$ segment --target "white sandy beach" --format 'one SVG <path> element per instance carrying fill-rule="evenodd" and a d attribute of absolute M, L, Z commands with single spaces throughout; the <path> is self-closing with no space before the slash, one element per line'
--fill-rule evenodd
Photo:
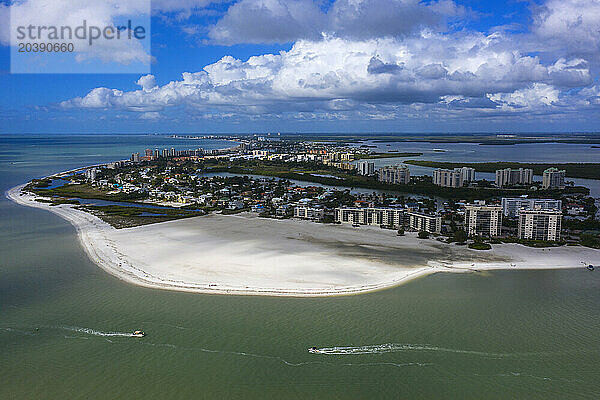
<path fill-rule="evenodd" d="M 104 270 L 130 283 L 155 288 L 207 293 L 283 296 L 324 296 L 361 293 L 395 286 L 412 279 L 437 272 L 468 272 L 473 270 L 582 268 L 584 264 L 600 264 L 600 251 L 577 246 L 546 249 L 536 249 L 514 244 L 495 245 L 491 251 L 470 250 L 464 246 L 449 245 L 431 239 L 422 240 L 411 234 L 401 237 L 396 236 L 395 231 L 371 227 L 352 228 L 346 225 L 327 225 L 303 221 L 262 219 L 248 213 L 230 216 L 211 215 L 117 230 L 95 216 L 67 205 L 52 206 L 34 201 L 35 196 L 21 193 L 22 185 L 7 191 L 7 197 L 18 204 L 49 210 L 69 221 L 75 226 L 81 244 L 91 259 Z"/>

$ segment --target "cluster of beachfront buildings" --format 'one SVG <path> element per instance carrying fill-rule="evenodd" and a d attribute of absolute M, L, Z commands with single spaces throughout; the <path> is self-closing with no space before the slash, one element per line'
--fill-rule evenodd
<path fill-rule="evenodd" d="M 522 198 L 503 198 L 501 204 L 487 204 L 483 201 L 477 201 L 471 204 L 464 204 L 460 212 L 463 216 L 463 228 L 469 238 L 478 236 L 491 238 L 512 235 L 503 233 L 503 218 L 516 219 L 518 227 L 516 238 L 527 240 L 560 241 L 562 214 L 562 201 L 553 199 L 532 199 Z M 333 210 L 334 221 L 338 223 L 350 224 L 356 227 L 363 225 L 378 226 L 391 229 L 404 229 L 435 234 L 441 234 L 443 230 L 443 224 L 445 217 L 452 219 L 452 215 L 442 215 L 445 213 L 429 213 L 422 210 L 409 207 L 382 207 L 369 206 L 365 207 L 338 207 Z M 302 219 L 321 221 L 329 211 L 319 205 L 306 203 L 294 206 L 294 217 Z"/>
<path fill-rule="evenodd" d="M 335 221 L 339 223 L 348 223 L 354 226 L 367 225 L 374 225 L 394 229 L 406 228 L 413 231 L 433 233 L 440 234 L 442 230 L 442 219 L 441 215 L 429 214 L 409 209 L 387 208 L 361 208 L 341 207 L 335 209 Z"/>
<path fill-rule="evenodd" d="M 234 147 L 226 149 L 204 149 L 202 148 L 178 150 L 174 148 L 165 148 L 161 150 L 157 148 L 155 149 L 145 149 L 144 154 L 136 153 L 132 153 L 130 159 L 131 162 L 138 163 L 144 161 L 150 161 L 157 160 L 161 158 L 165 158 L 186 157 L 195 158 L 207 156 L 223 155 L 238 151 L 243 148 L 243 145 L 239 145 Z"/>
<path fill-rule="evenodd" d="M 346 223 L 354 226 L 367 225 L 374 225 L 396 229 L 403 228 L 414 231 L 424 231 L 429 233 L 440 234 L 442 230 L 442 215 L 430 214 L 408 209 L 384 208 L 335 208 L 335 222 Z M 551 205 L 551 200 L 544 200 L 542 206 L 533 201 L 533 207 L 528 204 L 523 204 L 524 207 L 519 208 L 516 216 L 518 225 L 518 238 L 527 240 L 560 241 L 562 213 L 559 205 Z M 464 205 L 464 229 L 468 237 L 474 237 L 478 236 L 492 238 L 502 236 L 503 205 L 486 205 L 483 201 Z M 509 203 L 519 199 L 502 199 Z"/>
<path fill-rule="evenodd" d="M 464 224 L 465 230 L 468 236 L 498 237 L 502 235 L 502 216 L 512 217 L 516 215 L 518 227 L 517 238 L 531 240 L 556 241 L 560 240 L 562 215 L 561 200 L 541 199 L 502 198 L 502 205 L 486 205 L 484 201 L 473 204 L 465 205 Z"/>

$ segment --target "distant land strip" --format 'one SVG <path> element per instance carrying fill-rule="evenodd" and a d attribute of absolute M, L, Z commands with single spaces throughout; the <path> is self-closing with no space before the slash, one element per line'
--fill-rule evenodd
<path fill-rule="evenodd" d="M 542 175 L 544 170 L 551 167 L 555 167 L 566 171 L 566 175 L 571 178 L 600 179 L 600 163 L 530 163 L 508 162 L 497 162 L 467 163 L 445 162 L 418 160 L 407 160 L 403 163 L 414 165 L 435 168 L 451 169 L 464 166 L 473 168 L 478 172 L 485 172 L 494 173 L 499 169 L 511 168 L 515 169 L 522 168 L 529 168 L 533 169 L 535 175 Z"/>
<path fill-rule="evenodd" d="M 374 159 L 385 158 L 408 157 L 418 157 L 423 155 L 423 153 L 415 152 L 388 152 L 384 153 L 380 153 L 362 154 L 355 154 L 355 160 L 364 159 Z"/>

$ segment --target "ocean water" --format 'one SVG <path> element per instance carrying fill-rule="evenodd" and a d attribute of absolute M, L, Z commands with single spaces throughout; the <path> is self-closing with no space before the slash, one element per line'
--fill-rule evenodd
<path fill-rule="evenodd" d="M 439 143 L 417 142 L 391 142 L 387 143 L 375 142 L 369 140 L 355 145 L 359 146 L 364 144 L 378 147 L 370 149 L 379 152 L 388 152 L 392 151 L 405 152 L 416 152 L 423 153 L 422 159 L 436 161 L 459 162 L 496 162 L 500 161 L 515 162 L 535 162 L 539 163 L 552 162 L 562 163 L 575 162 L 597 162 L 600 158 L 600 148 L 592 148 L 590 144 L 544 143 L 527 143 L 511 145 L 482 145 L 475 143 Z M 434 150 L 444 150 L 443 152 Z"/>
<path fill-rule="evenodd" d="M 110 276 L 87 259 L 69 223 L 48 212 L 16 205 L 0 199 L 0 399 L 112 399 L 133 398 L 156 399 L 321 399 L 598 399 L 600 392 L 600 272 L 582 269 L 566 271 L 500 271 L 477 274 L 436 274 L 395 288 L 365 295 L 315 299 L 201 295 L 136 287 Z M 128 137 L 64 137 L 54 138 L 0 137 L 0 187 L 3 191 L 30 178 L 86 164 L 122 158 L 133 151 L 140 151 L 156 140 L 171 147 L 172 139 L 142 136 Z M 140 328 L 148 334 L 145 338 L 132 338 L 129 333 Z M 306 349 L 316 345 L 323 353 L 311 355 Z M 226 145 L 218 142 L 196 143 L 202 147 Z M 194 147 L 178 141 L 181 148 Z"/>

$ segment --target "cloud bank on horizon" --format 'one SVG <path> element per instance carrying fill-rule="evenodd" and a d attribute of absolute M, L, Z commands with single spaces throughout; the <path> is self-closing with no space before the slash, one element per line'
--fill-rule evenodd
<path fill-rule="evenodd" d="M 218 61 L 181 74 L 181 78 L 160 84 L 160 76 L 146 75 L 139 78 L 136 91 L 101 86 L 59 103 L 62 110 L 128 111 L 144 121 L 167 120 L 180 111 L 205 119 L 244 120 L 271 118 L 282 120 L 404 120 L 412 118 L 463 119 L 523 118 L 592 115 L 600 111 L 600 0 L 549 0 L 531 4 L 528 26 L 513 24 L 476 29 L 465 23 L 480 17 L 457 0 L 335 0 L 330 3 L 310 0 L 239 0 L 228 5 L 214 23 L 196 30 L 186 26 L 185 20 L 214 2 L 206 0 L 153 1 L 154 13 L 174 15 L 182 30 L 198 37 L 205 46 L 225 46 L 225 55 Z M 228 47 L 243 44 L 289 44 L 285 49 L 241 59 L 226 54 Z"/>

